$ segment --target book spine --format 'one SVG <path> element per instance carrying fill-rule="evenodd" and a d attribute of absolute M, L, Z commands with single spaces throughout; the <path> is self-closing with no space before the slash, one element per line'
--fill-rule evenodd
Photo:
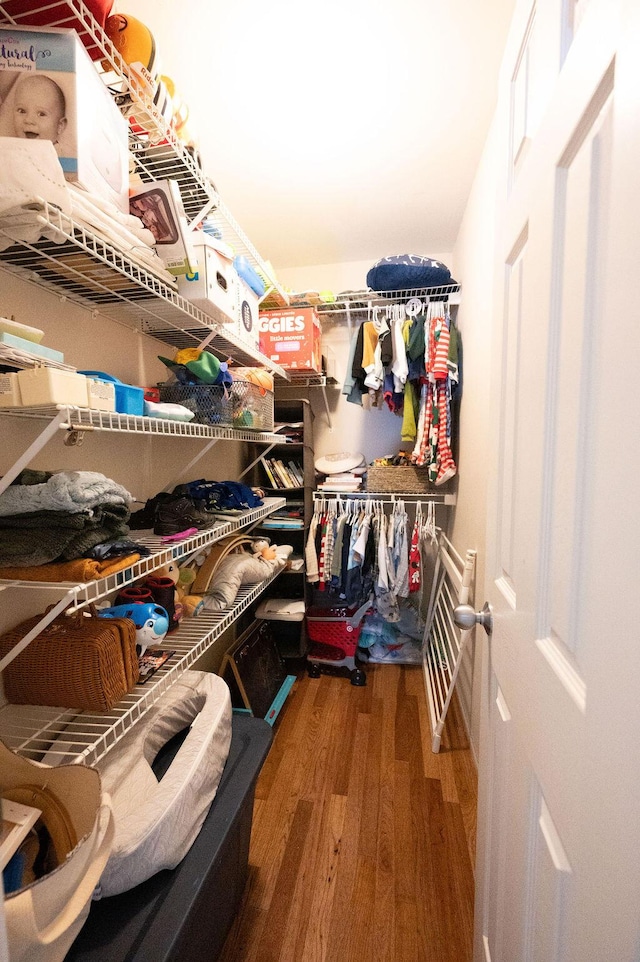
<path fill-rule="evenodd" d="M 273 464 L 278 474 L 282 480 L 282 484 L 285 488 L 289 488 L 293 486 L 281 460 L 277 459 L 274 459 Z"/>
<path fill-rule="evenodd" d="M 304 485 L 302 474 L 299 465 L 294 461 L 290 461 L 288 464 L 290 473 L 292 474 L 296 482 L 297 486 L 303 487 Z"/>
<path fill-rule="evenodd" d="M 272 471 L 272 468 L 267 458 L 263 457 L 260 459 L 270 483 L 273 488 L 278 488 L 282 485 L 276 482 L 276 479 Z"/>

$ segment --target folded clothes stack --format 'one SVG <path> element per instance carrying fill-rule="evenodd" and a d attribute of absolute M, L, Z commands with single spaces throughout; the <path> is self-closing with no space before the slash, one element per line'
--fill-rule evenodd
<path fill-rule="evenodd" d="M 133 496 L 123 487 L 98 472 L 64 471 L 57 473 L 24 471 L 0 496 L 0 567 L 29 567 L 74 560 L 89 555 L 96 546 L 122 538 L 129 533 L 128 523 Z"/>

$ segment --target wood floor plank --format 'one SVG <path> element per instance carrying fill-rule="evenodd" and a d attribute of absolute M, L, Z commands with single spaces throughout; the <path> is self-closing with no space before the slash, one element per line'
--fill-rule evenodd
<path fill-rule="evenodd" d="M 422 678 L 413 666 L 368 666 L 366 688 L 351 686 L 348 679 L 324 676 L 314 680 L 300 674 L 278 722 L 273 747 L 257 783 L 248 877 L 241 912 L 232 927 L 220 962 L 405 962 L 470 962 L 473 918 L 473 851 L 475 844 L 476 771 L 458 709 L 447 722 L 442 752 L 434 756 L 424 735 L 427 713 Z"/>
<path fill-rule="evenodd" d="M 290 956 L 303 962 L 326 962 L 331 930 L 331 918 L 345 826 L 345 818 L 347 803 L 347 797 L 332 795 L 325 809 L 326 817 L 322 822 L 322 829 L 316 853 L 314 877 L 311 888 L 313 895 L 311 902 L 303 949 Z"/>
<path fill-rule="evenodd" d="M 294 892 L 301 864 L 313 811 L 313 804 L 301 798 L 298 804 L 274 891 L 266 916 L 258 951 L 255 956 L 256 962 L 277 962 L 281 957 L 281 947 L 284 940 L 288 919 L 292 909 Z"/>

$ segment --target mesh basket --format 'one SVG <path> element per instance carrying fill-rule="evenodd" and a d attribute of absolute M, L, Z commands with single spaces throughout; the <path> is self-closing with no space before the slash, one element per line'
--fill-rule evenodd
<path fill-rule="evenodd" d="M 267 391 L 248 381 L 236 380 L 231 386 L 215 385 L 187 385 L 168 383 L 158 384 L 161 401 L 180 404 L 194 412 L 196 422 L 208 425 L 232 427 L 258 431 L 273 430 L 274 424 L 274 410 L 273 392 Z"/>
<path fill-rule="evenodd" d="M 231 389 L 233 427 L 261 431 L 272 431 L 274 427 L 274 397 L 273 392 L 266 390 L 251 382 L 240 380 L 234 380 Z"/>
<path fill-rule="evenodd" d="M 161 402 L 181 404 L 195 413 L 194 422 L 208 425 L 234 427 L 233 414 L 233 401 L 229 388 L 221 385 L 190 385 L 159 383 L 159 389 Z"/>

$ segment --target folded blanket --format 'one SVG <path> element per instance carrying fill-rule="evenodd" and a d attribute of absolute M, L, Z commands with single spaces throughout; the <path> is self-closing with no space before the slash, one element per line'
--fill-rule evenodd
<path fill-rule="evenodd" d="M 58 560 L 72 560 L 83 557 L 97 544 L 129 535 L 127 522 L 131 512 L 125 504 L 104 504 L 82 512 L 68 513 L 57 511 L 38 511 L 25 514 L 0 517 L 0 566 L 27 566 L 42 565 Z"/>
<path fill-rule="evenodd" d="M 133 497 L 125 488 L 98 472 L 76 471 L 64 471 L 51 475 L 46 482 L 39 484 L 11 484 L 0 496 L 0 516 L 5 516 L 29 513 L 39 511 L 64 511 L 73 513 L 105 503 L 120 504 L 129 504 L 133 502 Z"/>
<path fill-rule="evenodd" d="M 135 553 L 101 562 L 86 558 L 80 558 L 73 561 L 26 567 L 6 567 L 0 568 L 0 580 L 26 580 L 55 583 L 67 582 L 82 583 L 100 579 L 116 573 L 132 565 L 140 559 L 140 555 Z"/>

